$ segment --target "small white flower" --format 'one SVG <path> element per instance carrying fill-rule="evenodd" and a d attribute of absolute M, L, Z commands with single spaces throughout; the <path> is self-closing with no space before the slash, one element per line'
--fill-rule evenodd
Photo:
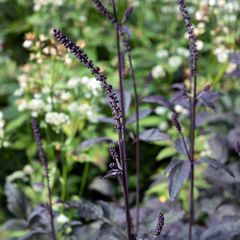
<path fill-rule="evenodd" d="M 95 96 L 99 95 L 99 91 L 101 87 L 101 86 L 100 82 L 96 81 L 96 79 L 94 78 L 90 78 L 92 79 L 88 79 L 87 86 L 93 95 Z"/>
<path fill-rule="evenodd" d="M 199 51 L 203 49 L 204 45 L 203 41 L 199 40 L 196 41 L 197 48 Z"/>
<path fill-rule="evenodd" d="M 17 102 L 18 107 L 18 111 L 22 112 L 23 111 L 27 109 L 28 105 L 27 101 L 24 99 L 18 99 Z"/>
<path fill-rule="evenodd" d="M 31 100 L 30 101 L 28 104 L 28 109 L 34 111 L 38 111 L 42 109 L 44 105 L 44 102 L 40 99 L 35 99 L 35 98 Z"/>
<path fill-rule="evenodd" d="M 23 95 L 24 91 L 22 88 L 18 88 L 20 89 L 16 89 L 13 94 L 13 95 L 18 97 Z"/>
<path fill-rule="evenodd" d="M 157 108 L 156 106 L 155 112 L 156 114 L 161 115 L 165 114 L 167 111 L 167 109 L 165 107 L 159 106 Z"/>
<path fill-rule="evenodd" d="M 177 56 L 171 56 L 168 61 L 168 64 L 173 68 L 178 68 L 180 65 L 181 67 L 182 61 L 181 57 Z"/>
<path fill-rule="evenodd" d="M 45 121 L 50 124 L 56 126 L 60 126 L 68 123 L 69 121 L 69 116 L 64 113 L 52 112 L 50 112 L 45 115 Z"/>
<path fill-rule="evenodd" d="M 159 65 L 155 66 L 152 70 L 152 74 L 153 78 L 156 78 L 163 77 L 167 74 L 166 73 L 164 69 L 161 65 Z"/>
<path fill-rule="evenodd" d="M 220 63 L 223 63 L 227 61 L 228 59 L 228 55 L 229 51 L 228 50 L 223 47 L 225 46 L 222 46 L 218 47 L 218 48 L 214 50 L 214 54 L 216 55 L 217 59 Z"/>
<path fill-rule="evenodd" d="M 26 48 L 30 48 L 32 46 L 33 42 L 30 40 L 25 40 L 23 43 L 23 47 Z"/>
<path fill-rule="evenodd" d="M 25 165 L 23 169 L 23 171 L 27 174 L 32 174 L 34 171 L 31 165 Z"/>
<path fill-rule="evenodd" d="M 71 98 L 71 94 L 70 93 L 66 91 L 62 91 L 60 95 L 61 100 L 66 101 L 70 99 Z"/>
<path fill-rule="evenodd" d="M 163 49 L 162 50 L 158 50 L 156 54 L 156 56 L 160 59 L 168 57 L 169 54 L 167 50 Z"/>
<path fill-rule="evenodd" d="M 74 78 L 70 78 L 67 83 L 67 87 L 70 88 L 74 89 L 74 88 L 78 87 L 81 82 L 81 78 L 77 77 L 72 77 Z"/>
<path fill-rule="evenodd" d="M 34 118 L 38 117 L 38 112 L 34 112 L 36 111 L 32 112 L 31 111 L 31 116 Z"/>
<path fill-rule="evenodd" d="M 81 15 L 79 18 L 79 21 L 83 23 L 86 22 L 87 19 L 85 15 Z"/>
<path fill-rule="evenodd" d="M 189 57 L 189 50 L 185 48 L 181 47 L 177 48 L 177 52 L 180 56 L 187 57 L 185 58 Z"/>
<path fill-rule="evenodd" d="M 69 218 L 68 218 L 63 214 L 61 214 L 57 216 L 56 221 L 61 224 L 65 224 L 65 223 L 69 222 Z"/>

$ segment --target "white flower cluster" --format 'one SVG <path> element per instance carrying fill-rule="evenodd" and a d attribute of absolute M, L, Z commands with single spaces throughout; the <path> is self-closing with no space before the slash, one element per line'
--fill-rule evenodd
<path fill-rule="evenodd" d="M 50 112 L 45 115 L 45 120 L 47 123 L 57 127 L 59 127 L 63 125 L 68 124 L 70 120 L 68 115 L 64 114 L 66 113 L 56 112 Z"/>
<path fill-rule="evenodd" d="M 86 94 L 87 96 L 85 97 L 91 97 L 91 95 L 96 96 L 98 96 L 100 91 L 99 91 L 101 87 L 100 82 L 96 81 L 96 79 L 94 78 L 89 78 L 86 76 L 82 77 L 74 77 L 69 79 L 67 83 L 68 88 L 73 89 L 78 87 L 82 85 L 88 88 L 86 89 L 90 91 L 90 94 Z"/>
<path fill-rule="evenodd" d="M 227 62 L 228 58 L 229 50 L 227 49 L 223 46 L 220 46 L 214 50 L 214 54 L 216 55 L 218 62 L 223 63 Z"/>
<path fill-rule="evenodd" d="M 153 78 L 158 79 L 156 78 L 165 77 L 166 73 L 164 69 L 161 65 L 159 65 L 155 66 L 152 70 L 152 74 Z"/>
<path fill-rule="evenodd" d="M 50 4 L 51 4 L 55 6 L 59 6 L 63 5 L 63 0 L 34 0 L 34 8 L 33 6 L 34 11 L 38 11 L 42 9 L 41 8 L 46 6 Z"/>
<path fill-rule="evenodd" d="M 0 148 L 3 147 L 7 147 L 9 143 L 6 141 L 5 141 L 4 137 L 5 139 L 4 125 L 5 127 L 5 121 L 3 117 L 3 113 L 1 111 L 0 114 Z"/>
<path fill-rule="evenodd" d="M 17 100 L 18 110 L 18 111 L 22 112 L 27 110 L 31 112 L 31 116 L 33 117 L 37 117 L 38 116 L 43 112 L 47 112 L 51 111 L 52 107 L 51 104 L 51 100 L 49 99 L 48 103 L 44 102 L 40 97 L 36 96 L 34 96 L 34 98 L 28 101 L 23 98 Z"/>
<path fill-rule="evenodd" d="M 93 107 L 86 102 L 80 103 L 75 101 L 70 104 L 68 108 L 69 112 L 73 113 L 73 114 L 77 113 L 80 118 L 88 118 L 88 120 L 94 122 L 96 118 L 96 116 L 95 112 L 96 112 Z"/>

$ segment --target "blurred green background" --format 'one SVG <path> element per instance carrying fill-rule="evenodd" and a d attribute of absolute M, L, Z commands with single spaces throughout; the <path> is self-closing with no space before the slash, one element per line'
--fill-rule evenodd
<path fill-rule="evenodd" d="M 30 122 L 31 117 L 36 117 L 39 121 L 43 136 L 44 145 L 49 159 L 51 182 L 55 199 L 66 200 L 80 198 L 96 199 L 100 198 L 111 200 L 121 192 L 115 181 L 99 182 L 99 176 L 103 176 L 107 170 L 109 159 L 106 142 L 83 148 L 82 142 L 93 137 L 110 137 L 117 140 L 112 124 L 100 122 L 100 118 L 111 117 L 111 113 L 106 103 L 101 87 L 83 67 L 66 51 L 56 43 L 52 35 L 52 29 L 57 28 L 76 41 L 105 72 L 110 83 L 117 89 L 118 82 L 117 62 L 114 27 L 97 12 L 90 0 L 0 0 L 0 154 L 1 158 L 0 179 L 0 224 L 11 216 L 6 207 L 6 199 L 4 195 L 4 186 L 7 176 L 18 185 L 30 200 L 32 206 L 46 201 L 41 164 L 37 161 L 36 146 L 33 137 Z M 199 157 L 213 150 L 225 162 L 235 164 L 237 157 L 233 150 L 234 142 L 240 131 L 240 86 L 238 77 L 232 76 L 237 67 L 237 62 L 229 61 L 229 53 L 238 52 L 240 47 L 240 1 L 217 0 L 195 0 L 187 2 L 193 20 L 199 53 L 199 65 L 198 88 L 203 89 L 206 84 L 211 84 L 214 89 L 225 94 L 217 104 L 215 113 L 207 111 L 211 117 L 202 123 L 197 140 L 197 150 Z M 174 82 L 189 84 L 188 80 L 190 72 L 188 65 L 188 43 L 184 24 L 179 13 L 177 2 L 172 0 L 131 0 L 127 1 L 117 1 L 119 19 L 129 5 L 134 7 L 133 13 L 125 24 L 129 34 L 138 86 L 139 96 L 160 95 L 170 99 L 172 93 L 171 86 Z M 177 154 L 169 140 L 160 142 L 141 142 L 142 177 L 142 196 L 156 195 L 163 202 L 168 201 L 167 181 L 158 181 L 158 177 L 162 170 Z M 152 107 L 153 113 L 141 120 L 141 131 L 154 127 L 166 132 L 172 137 L 176 137 L 177 133 L 171 126 L 169 110 L 162 106 L 141 104 L 141 109 Z M 130 189 L 134 190 L 135 183 L 134 156 L 134 124 L 129 124 L 128 129 L 128 146 L 130 174 Z M 202 175 L 204 168 L 200 168 L 197 172 L 196 191 L 209 188 L 209 184 Z M 179 105 L 174 107 L 182 116 L 183 126 L 187 125 L 186 110 Z M 126 89 L 133 93 L 128 66 L 126 66 Z M 179 198 L 185 209 L 187 204 L 186 188 L 180 193 Z M 134 102 L 132 98 L 128 115 L 134 114 Z M 101 1 L 111 9 L 108 0 Z"/>

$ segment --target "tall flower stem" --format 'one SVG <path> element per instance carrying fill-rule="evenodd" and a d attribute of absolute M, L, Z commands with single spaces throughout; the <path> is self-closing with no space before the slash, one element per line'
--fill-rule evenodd
<path fill-rule="evenodd" d="M 55 229 L 54 220 L 54 216 L 52 206 L 52 193 L 50 185 L 49 172 L 48 164 L 46 155 L 43 148 L 42 140 L 39 127 L 37 123 L 36 119 L 32 119 L 32 121 L 31 122 L 35 140 L 36 141 L 38 150 L 39 156 L 40 159 L 44 169 L 44 173 L 47 184 L 48 198 L 48 209 L 50 217 L 50 221 L 52 233 L 52 240 L 57 240 Z"/>
<path fill-rule="evenodd" d="M 99 67 L 95 66 L 92 60 L 89 59 L 86 53 L 78 46 L 66 36 L 62 34 L 62 32 L 56 29 L 53 30 L 54 35 L 59 42 L 64 45 L 64 47 L 74 54 L 77 59 L 88 69 L 90 70 L 92 74 L 96 76 L 96 80 L 100 82 L 105 92 L 105 94 L 109 101 L 113 116 L 116 130 L 117 128 L 119 145 L 120 158 L 122 166 L 123 171 L 122 178 L 123 191 L 125 207 L 125 211 L 127 230 L 128 240 L 131 240 L 131 223 L 129 206 L 128 199 L 128 183 L 126 173 L 127 175 L 126 166 L 126 162 L 124 156 L 124 146 L 127 144 L 123 138 L 123 127 L 122 114 L 122 110 L 119 106 L 119 102 L 117 97 L 113 90 L 112 86 L 107 82 L 107 77 L 101 72 Z"/>
<path fill-rule="evenodd" d="M 190 132 L 189 136 L 190 140 L 190 162 L 191 166 L 190 171 L 190 188 L 189 203 L 190 207 L 189 212 L 189 231 L 188 240 L 192 240 L 192 229 L 194 221 L 194 165 L 195 141 L 196 119 L 196 111 L 197 89 L 197 68 L 198 52 L 196 44 L 196 38 L 194 32 L 193 26 L 191 22 L 191 19 L 186 6 L 185 1 L 186 0 L 178 0 L 179 8 L 180 6 L 180 11 L 184 21 L 187 30 L 189 42 L 190 60 L 191 77 L 190 82 L 190 86 L 192 95 L 190 99 Z"/>
<path fill-rule="evenodd" d="M 140 214 L 140 170 L 141 165 L 140 158 L 140 151 L 139 128 L 139 99 L 137 89 L 137 84 L 135 75 L 135 71 L 133 66 L 131 50 L 130 45 L 126 37 L 122 31 L 123 42 L 128 59 L 130 70 L 131 77 L 133 85 L 134 93 L 135 106 L 136 120 L 136 168 L 136 178 L 137 176 L 136 185 L 136 221 L 135 225 L 136 229 L 136 235 L 138 232 Z"/>
<path fill-rule="evenodd" d="M 119 24 L 118 26 L 118 21 L 116 7 L 115 0 L 111 0 L 112 4 L 113 11 L 113 15 L 116 22 L 115 26 L 116 38 L 117 53 L 118 59 L 118 67 L 119 81 L 120 97 L 120 101 L 122 113 L 122 128 L 123 146 L 123 157 L 126 162 L 126 143 L 125 139 L 126 139 L 125 135 L 126 131 L 125 109 L 125 104 L 124 97 L 125 99 L 124 93 L 125 87 L 123 75 L 123 70 L 124 70 L 122 58 L 121 53 L 120 35 L 121 31 Z M 126 172 L 126 178 L 127 176 L 127 170 Z M 126 166 L 127 169 L 127 164 L 125 164 Z"/>
<path fill-rule="evenodd" d="M 189 228 L 189 240 L 192 240 L 192 228 L 194 221 L 194 176 L 194 162 L 195 142 L 195 136 L 196 124 L 195 126 L 196 120 L 196 107 L 197 87 L 197 78 L 198 77 L 194 76 L 193 87 L 193 95 L 191 101 L 191 120 L 190 139 L 190 154 L 191 162 L 190 160 L 191 165 L 190 172 L 190 209 Z"/>
<path fill-rule="evenodd" d="M 111 0 L 113 11 L 113 16 L 116 22 L 116 24 L 114 24 L 115 28 L 116 38 L 117 53 L 118 59 L 118 67 L 119 81 L 120 97 L 120 101 L 122 113 L 122 120 L 121 139 L 119 135 L 120 155 L 121 161 L 123 169 L 122 182 L 124 195 L 125 205 L 126 217 L 126 221 L 130 223 L 130 226 L 128 223 L 127 226 L 128 238 L 131 239 L 131 219 L 129 207 L 128 190 L 128 168 L 126 158 L 127 158 L 126 149 L 126 130 L 125 109 L 125 103 L 124 99 L 125 97 L 124 90 L 125 90 L 123 74 L 124 67 L 123 64 L 121 52 L 121 44 L 120 40 L 121 28 L 118 23 L 117 13 L 115 0 Z"/>

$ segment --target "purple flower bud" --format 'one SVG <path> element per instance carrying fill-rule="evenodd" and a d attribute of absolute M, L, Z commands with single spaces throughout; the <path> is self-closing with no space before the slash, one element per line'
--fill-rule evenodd
<path fill-rule="evenodd" d="M 157 225 L 155 230 L 155 234 L 154 236 L 155 238 L 160 236 L 164 225 L 165 219 L 163 214 L 161 213 L 160 212 L 158 219 Z"/>
<path fill-rule="evenodd" d="M 235 150 L 239 155 L 240 157 L 240 141 L 237 141 L 235 146 Z"/>
<path fill-rule="evenodd" d="M 172 123 L 174 127 L 175 125 L 175 128 L 179 131 L 177 132 L 182 133 L 182 129 L 181 125 L 178 120 L 176 113 L 173 113 L 172 118 Z"/>

